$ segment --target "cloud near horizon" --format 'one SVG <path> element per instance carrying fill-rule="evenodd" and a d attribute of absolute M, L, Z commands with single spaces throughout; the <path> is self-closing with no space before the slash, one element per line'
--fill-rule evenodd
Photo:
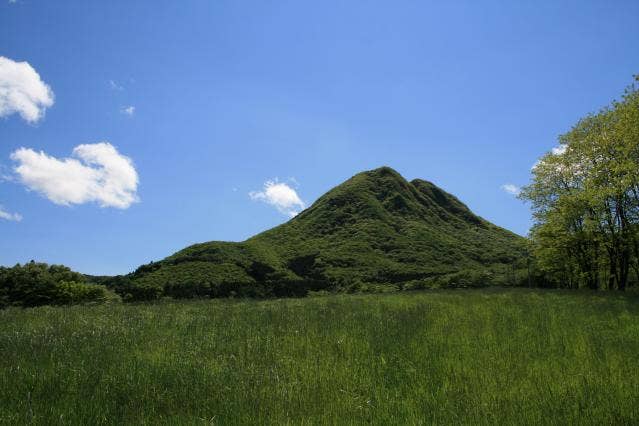
<path fill-rule="evenodd" d="M 39 75 L 31 65 L 27 62 L 16 62 L 8 58 L 0 56 L 0 117 L 6 117 L 17 112 L 26 121 L 30 123 L 35 123 L 44 117 L 45 110 L 53 105 L 54 101 L 54 94 L 50 87 L 42 81 Z"/>
<path fill-rule="evenodd" d="M 20 148 L 11 154 L 11 159 L 19 164 L 14 169 L 19 181 L 30 190 L 38 192 L 54 203 L 61 205 L 83 204 L 96 201 L 101 207 L 112 207 L 120 209 L 126 209 L 139 200 L 137 195 L 138 175 L 131 159 L 120 154 L 114 146 L 107 142 L 92 144 L 85 144 L 75 147 L 71 158 L 56 159 L 42 151 L 38 152 L 27 148 Z"/>
<path fill-rule="evenodd" d="M 264 183 L 263 191 L 251 191 L 248 196 L 253 200 L 262 201 L 276 208 L 279 212 L 288 216 L 289 217 L 293 217 L 300 213 L 305 207 L 305 204 L 294 189 L 285 183 L 279 182 L 276 180 L 269 180 Z"/>

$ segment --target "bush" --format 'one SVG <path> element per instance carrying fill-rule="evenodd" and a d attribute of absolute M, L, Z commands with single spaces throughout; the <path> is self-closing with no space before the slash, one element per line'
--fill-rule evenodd
<path fill-rule="evenodd" d="M 151 301 L 156 300 L 163 296 L 163 289 L 162 287 L 150 284 L 143 284 L 135 285 L 131 284 L 133 285 L 118 289 L 124 293 L 120 293 L 122 296 L 124 301 L 130 302 L 137 301 Z"/>
<path fill-rule="evenodd" d="M 168 284 L 164 286 L 164 295 L 174 298 L 199 298 L 210 297 L 211 293 L 211 284 L 206 282 L 198 282 L 190 281 L 180 283 Z"/>
<path fill-rule="evenodd" d="M 494 274 L 486 270 L 465 270 L 452 274 L 439 277 L 435 280 L 436 286 L 443 288 L 476 288 L 489 286 L 494 284 L 495 280 Z"/>
<path fill-rule="evenodd" d="M 420 290 L 434 288 L 435 286 L 433 279 L 422 279 L 420 280 L 413 280 L 402 283 L 402 290 L 407 291 Z"/>
<path fill-rule="evenodd" d="M 0 303 L 4 306 L 17 306 L 30 307 L 51 304 L 55 298 L 56 284 L 63 281 L 71 281 L 82 282 L 85 276 L 72 271 L 68 268 L 60 265 L 48 265 L 44 263 L 37 263 L 32 261 L 24 265 L 18 264 L 10 268 L 4 268 L 0 267 Z"/>
<path fill-rule="evenodd" d="M 399 291 L 400 289 L 398 285 L 387 283 L 364 283 L 361 288 L 361 292 L 366 293 L 375 293 L 379 294 L 386 293 L 393 293 Z"/>
<path fill-rule="evenodd" d="M 94 284 L 88 284 L 84 275 L 73 271 L 69 268 L 61 265 L 48 265 L 44 263 L 37 263 L 33 261 L 23 265 L 18 264 L 10 268 L 0 267 L 0 308 L 10 306 L 32 307 L 46 305 L 59 305 L 94 302 L 99 303 L 116 301 L 120 299 L 105 287 Z"/>
<path fill-rule="evenodd" d="M 106 287 L 99 285 L 75 282 L 67 282 L 63 281 L 55 285 L 55 289 L 52 293 L 52 299 L 51 303 L 57 305 L 68 305 L 88 303 L 112 303 L 121 301 L 119 296 L 113 292 L 109 291 Z"/>

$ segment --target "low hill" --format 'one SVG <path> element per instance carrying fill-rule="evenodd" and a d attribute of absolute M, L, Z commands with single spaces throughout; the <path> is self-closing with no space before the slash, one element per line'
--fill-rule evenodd
<path fill-rule="evenodd" d="M 322 196 L 310 207 L 286 223 L 239 243 L 225 242 L 209 242 L 190 246 L 161 261 L 142 266 L 119 283 L 129 291 L 153 297 L 162 294 L 176 297 L 244 295 L 266 296 L 302 295 L 311 290 L 373 290 L 441 286 L 463 286 L 489 284 L 514 284 L 525 262 L 525 239 L 477 216 L 457 198 L 427 181 L 417 179 L 409 182 L 391 168 L 384 167 L 358 174 Z"/>

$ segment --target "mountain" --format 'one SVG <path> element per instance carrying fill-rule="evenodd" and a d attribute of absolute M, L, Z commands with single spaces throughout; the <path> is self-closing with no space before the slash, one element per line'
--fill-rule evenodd
<path fill-rule="evenodd" d="M 176 297 L 246 295 L 304 295 L 310 290 L 368 290 L 486 284 L 512 284 L 521 279 L 521 272 L 525 265 L 525 239 L 477 216 L 457 198 L 427 181 L 417 179 L 409 182 L 391 168 L 384 167 L 360 173 L 323 195 L 310 207 L 286 223 L 241 242 L 209 242 L 190 246 L 158 262 L 142 266 L 119 283 L 122 292 L 130 292 L 129 297 L 153 297 L 164 295 Z"/>

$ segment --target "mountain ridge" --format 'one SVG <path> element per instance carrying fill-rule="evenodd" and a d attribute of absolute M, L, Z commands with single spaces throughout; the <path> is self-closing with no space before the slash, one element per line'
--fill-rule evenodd
<path fill-rule="evenodd" d="M 443 278 L 470 271 L 493 277 L 502 276 L 510 270 L 521 269 L 525 251 L 525 239 L 476 215 L 459 199 L 428 181 L 420 179 L 408 181 L 392 168 L 386 166 L 359 173 L 322 195 L 308 208 L 287 222 L 240 242 L 212 241 L 191 245 L 158 262 L 143 265 L 127 277 L 128 289 L 135 292 L 141 288 L 176 297 L 205 296 L 278 294 L 277 289 L 297 295 L 310 291 L 367 288 L 392 288 L 441 286 Z"/>

